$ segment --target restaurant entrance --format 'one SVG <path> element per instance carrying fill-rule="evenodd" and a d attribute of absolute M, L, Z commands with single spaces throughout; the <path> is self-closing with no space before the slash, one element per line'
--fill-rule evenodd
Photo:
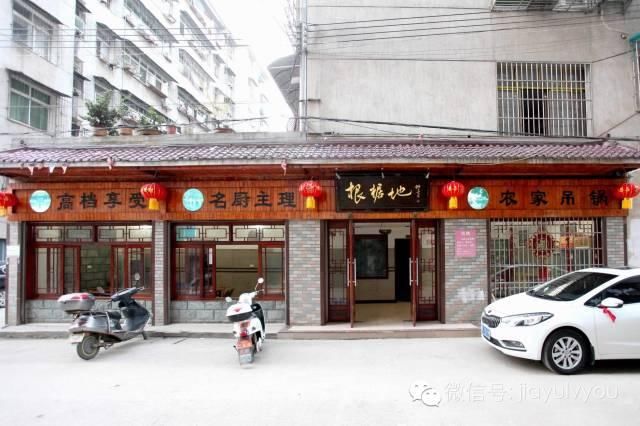
<path fill-rule="evenodd" d="M 352 328 L 356 323 L 377 324 L 399 324 L 408 322 L 415 325 L 417 321 L 438 320 L 438 285 L 436 221 L 337 221 L 328 223 L 328 322 L 350 322 Z"/>

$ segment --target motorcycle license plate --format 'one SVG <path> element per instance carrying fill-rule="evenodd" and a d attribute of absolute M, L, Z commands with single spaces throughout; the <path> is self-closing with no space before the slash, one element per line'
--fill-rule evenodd
<path fill-rule="evenodd" d="M 82 333 L 74 333 L 76 334 L 71 334 L 69 337 L 69 342 L 72 344 L 76 344 L 82 341 L 82 340 L 84 336 Z"/>
<path fill-rule="evenodd" d="M 247 339 L 242 339 L 237 342 L 236 347 L 238 350 L 250 348 L 252 347 L 252 343 L 251 340 Z"/>

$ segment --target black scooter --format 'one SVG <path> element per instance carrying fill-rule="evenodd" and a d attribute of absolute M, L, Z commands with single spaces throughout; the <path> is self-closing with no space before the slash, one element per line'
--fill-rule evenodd
<path fill-rule="evenodd" d="M 93 359 L 98 353 L 101 347 L 107 349 L 117 343 L 126 341 L 140 335 L 146 340 L 148 337 L 144 329 L 151 316 L 148 310 L 133 299 L 134 295 L 144 289 L 143 287 L 134 287 L 117 292 L 111 296 L 109 306 L 114 302 L 118 303 L 118 310 L 91 310 L 95 302 L 95 297 L 89 293 L 74 293 L 62 296 L 57 300 L 65 312 L 73 314 L 74 318 L 69 330 L 71 343 L 77 345 L 77 353 L 79 357 L 85 360 Z"/>

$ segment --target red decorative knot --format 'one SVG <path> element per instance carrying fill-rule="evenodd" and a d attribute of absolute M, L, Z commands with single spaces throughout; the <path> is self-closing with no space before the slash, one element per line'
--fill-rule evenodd
<path fill-rule="evenodd" d="M 555 247 L 555 240 L 552 235 L 546 232 L 537 232 L 531 236 L 528 242 L 528 246 L 533 252 L 536 257 L 549 257 L 552 253 Z"/>
<path fill-rule="evenodd" d="M 628 182 L 620 185 L 616 190 L 615 195 L 617 198 L 622 200 L 622 209 L 632 209 L 632 199 L 640 194 L 640 186 L 633 183 Z"/>
<path fill-rule="evenodd" d="M 322 196 L 323 190 L 319 182 L 313 180 L 309 180 L 301 183 L 298 189 L 300 193 L 305 199 L 305 208 L 310 209 L 316 209 L 316 199 Z"/>
<path fill-rule="evenodd" d="M 12 193 L 8 193 L 0 192 L 0 216 L 7 216 L 7 209 L 13 207 L 17 205 L 17 198 Z"/>
<path fill-rule="evenodd" d="M 464 195 L 465 191 L 465 187 L 462 183 L 455 181 L 450 181 L 444 185 L 442 189 L 442 193 L 444 196 L 449 198 L 448 209 L 458 209 L 458 201 L 457 197 Z"/>
<path fill-rule="evenodd" d="M 147 200 L 149 200 L 149 210 L 159 210 L 159 200 L 166 200 L 168 192 L 166 188 L 162 185 L 157 183 L 150 183 L 142 186 L 140 190 L 141 195 Z"/>

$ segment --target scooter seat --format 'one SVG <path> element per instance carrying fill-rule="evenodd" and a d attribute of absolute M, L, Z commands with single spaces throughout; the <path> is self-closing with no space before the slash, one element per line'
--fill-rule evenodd
<path fill-rule="evenodd" d="M 114 319 L 119 320 L 122 318 L 120 311 L 116 310 L 108 310 L 106 311 L 110 318 Z"/>

